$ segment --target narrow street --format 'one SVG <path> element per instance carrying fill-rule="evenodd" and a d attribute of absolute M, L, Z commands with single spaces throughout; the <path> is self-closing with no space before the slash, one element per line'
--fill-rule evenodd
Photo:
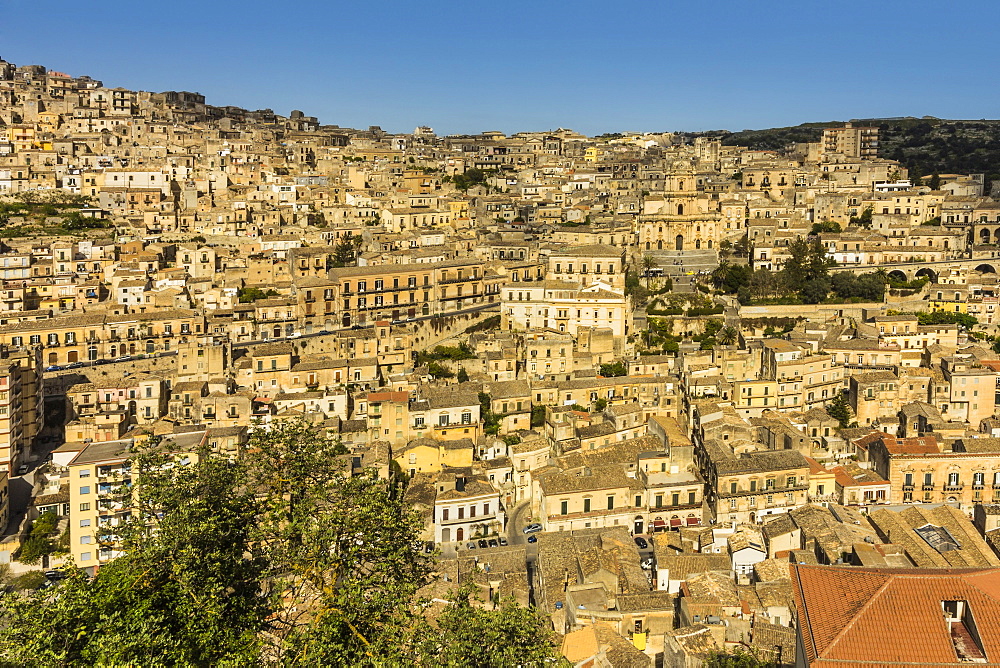
<path fill-rule="evenodd" d="M 514 506 L 508 514 L 507 531 L 507 536 L 509 544 L 514 545 L 525 544 L 527 539 L 522 530 L 527 523 L 530 512 L 530 500 L 523 500 Z"/>

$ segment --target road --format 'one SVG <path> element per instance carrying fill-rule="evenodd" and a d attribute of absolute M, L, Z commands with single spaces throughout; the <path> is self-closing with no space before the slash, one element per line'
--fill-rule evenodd
<path fill-rule="evenodd" d="M 238 342 L 233 344 L 232 348 L 252 346 L 261 344 L 303 339 L 359 329 L 364 329 L 375 326 L 373 321 L 371 325 L 344 327 L 309 333 L 304 333 L 296 335 Z M 456 311 L 425 316 L 419 316 L 403 321 L 394 321 L 397 326 L 442 317 L 466 314 L 496 308 L 499 312 L 500 302 L 494 302 Z"/>
<path fill-rule="evenodd" d="M 514 545 L 525 544 L 527 541 L 527 536 L 522 531 L 524 527 L 528 522 L 528 518 L 530 514 L 530 500 L 524 500 L 515 505 L 508 514 L 507 531 L 507 536 L 509 544 Z"/>
<path fill-rule="evenodd" d="M 43 373 L 58 373 L 62 372 L 75 371 L 79 369 L 98 366 L 115 363 L 126 363 L 140 360 L 171 356 L 177 355 L 177 351 L 167 351 L 163 352 L 150 354 L 137 354 L 121 360 L 111 359 L 101 359 L 90 361 L 76 362 L 74 366 L 65 365 L 57 368 L 47 367 L 43 370 Z"/>

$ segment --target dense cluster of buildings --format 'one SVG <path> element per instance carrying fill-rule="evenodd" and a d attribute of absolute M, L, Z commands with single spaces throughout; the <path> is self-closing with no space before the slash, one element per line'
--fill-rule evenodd
<path fill-rule="evenodd" d="M 133 511 L 116 493 L 131 480 L 130 452 L 157 436 L 184 461 L 201 451 L 237 456 L 252 430 L 281 419 L 307 419 L 351 449 L 350 467 L 406 480 L 406 498 L 425 518 L 421 539 L 441 552 L 444 581 L 478 585 L 487 601 L 506 594 L 549 615 L 574 666 L 698 666 L 713 652 L 748 647 L 783 666 L 852 659 L 845 640 L 831 640 L 829 628 L 850 618 L 820 612 L 830 582 L 880 582 L 912 597 L 917 569 L 1000 569 L 1000 357 L 984 338 L 996 325 L 1000 209 L 982 175 L 940 175 L 937 189 L 912 183 L 899 163 L 878 158 L 878 128 L 845 126 L 825 130 L 821 140 L 772 152 L 725 145 L 713 138 L 639 133 L 592 138 L 566 131 L 438 137 L 425 126 L 408 135 L 323 125 L 310 116 L 212 106 L 194 92 L 147 93 L 0 60 L 0 203 L 9 204 L 0 235 L 0 523 L 8 527 L 0 558 L 12 561 L 33 517 L 54 512 L 74 563 L 90 570 L 118 556 L 112 528 Z M 789 257 L 789 243 L 812 233 L 837 263 L 833 270 L 881 271 L 904 287 L 877 303 L 742 307 L 700 279 L 722 259 L 777 271 Z M 959 662 L 1000 662 L 986 619 L 998 618 L 995 586 L 970 604 L 981 575 L 928 576 L 947 604 L 926 661 L 941 665 L 950 646 Z M 636 294 L 663 288 L 672 278 L 676 313 L 658 317 Z M 102 223 L 69 235 L 47 235 L 71 200 L 74 216 Z M 676 353 L 647 349 L 653 318 L 679 342 Z M 917 311 L 971 314 L 981 327 L 928 323 Z M 28 508 L 11 505 L 11 477 L 32 488 Z M 734 330 L 725 340 L 702 335 L 721 326 Z"/>

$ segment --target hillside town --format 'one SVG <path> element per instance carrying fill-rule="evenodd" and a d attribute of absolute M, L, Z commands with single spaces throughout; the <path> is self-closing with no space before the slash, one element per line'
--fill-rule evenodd
<path fill-rule="evenodd" d="M 821 140 L 774 151 L 727 145 L 708 135 L 627 133 L 590 137 L 568 130 L 440 136 L 424 125 L 407 134 L 325 125 L 307 114 L 211 105 L 198 93 L 136 91 L 105 86 L 100 80 L 0 60 L 0 525 L 0 559 L 14 576 L 40 571 L 53 580 L 68 563 L 92 575 L 122 554 L 112 529 L 136 512 L 118 493 L 131 482 L 133 450 L 154 438 L 185 462 L 197 452 L 239 458 L 254 432 L 288 421 L 308 422 L 345 447 L 347 472 L 373 471 L 405 489 L 403 499 L 422 519 L 418 550 L 436 556 L 438 584 L 469 584 L 489 603 L 502 596 L 539 610 L 558 635 L 562 655 L 574 666 L 700 666 L 717 652 L 749 651 L 776 666 L 807 666 L 826 661 L 945 665 L 1000 661 L 1000 447 L 1000 212 L 999 189 L 982 174 L 910 175 L 900 163 L 879 157 L 879 128 L 856 122 L 825 128 Z M 944 607 L 927 614 L 925 644 L 893 645 L 893 611 L 936 592 Z M 877 626 L 890 648 L 860 650 L 851 637 Z"/>

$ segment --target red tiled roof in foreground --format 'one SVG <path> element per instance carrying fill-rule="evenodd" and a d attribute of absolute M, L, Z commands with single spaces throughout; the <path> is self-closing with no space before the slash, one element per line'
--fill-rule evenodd
<path fill-rule="evenodd" d="M 971 661 L 959 659 L 959 651 L 981 658 L 982 654 L 964 624 L 947 622 L 941 601 L 966 601 L 981 641 L 986 663 L 976 662 L 972 665 L 1000 666 L 1000 568 L 982 569 L 889 569 L 804 565 L 794 564 L 791 569 L 799 624 L 807 665 L 825 668 L 925 665 L 969 665 Z"/>

